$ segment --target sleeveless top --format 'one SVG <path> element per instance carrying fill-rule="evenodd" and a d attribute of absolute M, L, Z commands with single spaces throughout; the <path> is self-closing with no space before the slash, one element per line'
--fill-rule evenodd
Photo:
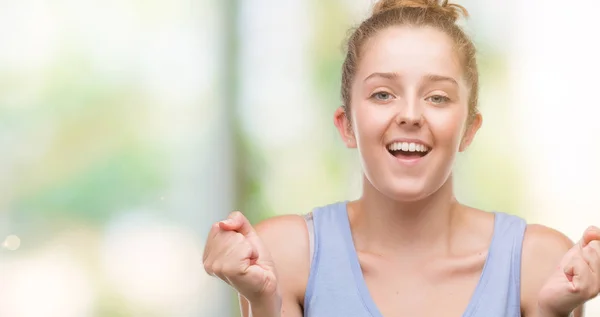
<path fill-rule="evenodd" d="M 305 217 L 309 230 L 312 262 L 304 302 L 304 317 L 382 317 L 370 294 L 363 276 L 358 257 L 353 241 L 345 201 L 317 208 Z M 493 234 L 487 257 L 478 284 L 462 317 L 520 317 L 520 276 L 522 243 L 526 226 L 525 221 L 519 217 L 494 211 L 495 218 Z"/>

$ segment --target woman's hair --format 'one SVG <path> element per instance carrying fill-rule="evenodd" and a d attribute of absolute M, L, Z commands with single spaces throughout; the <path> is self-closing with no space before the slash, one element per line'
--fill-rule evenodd
<path fill-rule="evenodd" d="M 471 88 L 468 102 L 469 112 L 468 122 L 470 123 L 477 113 L 478 93 L 479 78 L 476 60 L 476 50 L 472 41 L 469 37 L 456 22 L 460 17 L 469 17 L 466 9 L 459 5 L 450 3 L 446 0 L 381 0 L 374 6 L 372 15 L 353 30 L 348 40 L 346 56 L 342 68 L 342 76 L 341 95 L 346 115 L 349 115 L 351 99 L 351 87 L 365 42 L 382 30 L 394 26 L 427 27 L 433 27 L 447 34 L 453 41 L 460 58 L 461 65 L 464 71 L 466 79 Z"/>

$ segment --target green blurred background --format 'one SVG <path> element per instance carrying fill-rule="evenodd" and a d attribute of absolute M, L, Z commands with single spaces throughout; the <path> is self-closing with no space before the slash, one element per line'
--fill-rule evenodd
<path fill-rule="evenodd" d="M 338 105 L 342 46 L 348 30 L 368 14 L 373 2 L 357 0 L 222 1 L 198 0 L 54 0 L 0 0 L 0 235 L 0 317 L 171 316 L 233 316 L 238 314 L 233 294 L 227 287 L 204 274 L 201 261 L 204 239 L 211 224 L 234 210 L 242 210 L 255 222 L 275 214 L 308 212 L 315 206 L 357 197 L 360 189 L 360 171 L 356 152 L 343 148 L 332 123 L 332 113 Z M 583 225 L 600 220 L 597 212 L 580 213 L 580 221 L 565 222 L 548 208 L 547 197 L 558 191 L 586 206 L 595 206 L 596 200 L 563 190 L 560 168 L 553 169 L 554 178 L 530 182 L 544 172 L 535 172 L 541 161 L 558 166 L 570 158 L 540 160 L 539 153 L 550 153 L 555 145 L 540 138 L 527 139 L 524 135 L 549 136 L 554 116 L 526 122 L 522 118 L 549 104 L 540 98 L 538 104 L 522 96 L 524 86 L 529 99 L 553 86 L 526 86 L 545 78 L 538 70 L 553 62 L 552 55 L 536 68 L 532 60 L 520 58 L 534 56 L 551 41 L 539 42 L 540 30 L 527 32 L 536 20 L 521 16 L 536 9 L 516 1 L 460 1 L 474 17 L 465 25 L 477 44 L 482 81 L 481 98 L 484 126 L 471 149 L 460 156 L 456 166 L 458 198 L 485 210 L 499 210 L 560 225 L 573 237 Z M 573 180 L 595 185 L 600 170 L 585 170 L 599 157 L 596 150 L 579 168 L 568 165 L 567 169 L 589 178 Z M 547 210 L 535 216 L 528 213 L 532 207 Z M 584 135 L 599 136 L 597 128 Z M 530 155 L 514 155 L 517 148 Z M 538 37 L 538 46 L 527 44 Z M 534 147 L 542 141 L 547 147 Z"/>

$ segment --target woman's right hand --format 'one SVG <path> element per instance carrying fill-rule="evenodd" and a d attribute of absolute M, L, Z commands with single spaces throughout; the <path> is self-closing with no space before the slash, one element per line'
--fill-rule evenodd
<path fill-rule="evenodd" d="M 274 263 L 268 251 L 247 218 L 241 212 L 232 212 L 227 219 L 214 224 L 210 231 L 204 251 L 203 262 L 206 272 L 221 279 L 236 289 L 252 305 L 269 305 L 279 302 L 277 275 Z"/>

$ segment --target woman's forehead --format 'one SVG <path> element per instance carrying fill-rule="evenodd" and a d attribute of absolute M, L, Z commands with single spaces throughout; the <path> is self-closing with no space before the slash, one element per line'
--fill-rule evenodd
<path fill-rule="evenodd" d="M 357 77 L 365 77 L 374 72 L 388 72 L 397 73 L 408 77 L 426 74 L 433 74 L 457 78 L 462 77 L 462 70 L 460 66 L 460 60 L 454 44 L 451 38 L 443 32 L 431 27 L 392 27 L 381 31 L 376 34 L 366 42 L 362 49 Z"/>

